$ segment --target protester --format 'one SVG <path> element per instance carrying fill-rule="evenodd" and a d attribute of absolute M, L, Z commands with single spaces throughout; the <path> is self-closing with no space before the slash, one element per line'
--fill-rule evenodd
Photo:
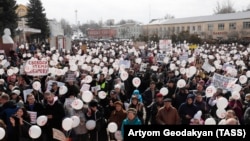
<path fill-rule="evenodd" d="M 129 108 L 127 111 L 127 118 L 124 119 L 122 123 L 121 128 L 122 137 L 124 138 L 124 126 L 127 125 L 142 125 L 142 124 L 139 118 L 138 118 L 136 109 L 132 108 Z"/>
<path fill-rule="evenodd" d="M 176 125 L 180 124 L 180 117 L 176 108 L 172 106 L 172 99 L 168 98 L 164 99 L 164 106 L 159 109 L 156 116 L 156 122 L 160 125 Z"/>

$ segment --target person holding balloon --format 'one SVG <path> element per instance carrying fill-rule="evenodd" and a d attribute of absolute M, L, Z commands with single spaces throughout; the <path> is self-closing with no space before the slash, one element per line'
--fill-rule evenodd
<path fill-rule="evenodd" d="M 105 130 L 107 125 L 105 124 L 107 124 L 103 114 L 102 107 L 99 105 L 97 100 L 94 99 L 89 102 L 89 107 L 88 111 L 86 115 L 87 120 L 91 120 L 95 121 L 96 125 L 95 128 L 89 131 L 90 135 L 90 141 L 107 141 L 108 137 L 107 135 L 107 131 Z"/>
<path fill-rule="evenodd" d="M 21 108 L 19 108 L 16 113 L 12 116 L 10 117 L 10 121 L 13 128 L 13 131 L 11 135 L 9 135 L 9 140 L 18 141 L 29 141 L 33 140 L 29 137 L 28 130 L 29 132 L 29 125 L 30 127 L 29 122 L 30 121 L 29 114 L 28 115 L 27 110 L 23 107 Z"/>
<path fill-rule="evenodd" d="M 115 122 L 117 125 L 117 130 L 121 130 L 122 121 L 127 117 L 127 113 L 124 109 L 123 107 L 123 103 L 120 101 L 116 101 L 115 103 L 114 101 L 115 108 L 111 113 L 110 117 L 108 119 L 108 123 Z M 115 135 L 114 133 L 110 133 L 110 140 L 115 140 Z"/>
<path fill-rule="evenodd" d="M 49 92 L 45 92 L 45 94 L 47 98 L 47 104 L 45 106 L 45 110 L 44 115 L 46 115 L 48 119 L 47 126 L 47 133 L 48 139 L 53 140 L 52 129 L 53 128 L 60 130 L 62 130 L 62 121 L 65 116 L 65 112 L 62 104 L 54 95 L 53 93 Z"/>
<path fill-rule="evenodd" d="M 0 140 L 3 141 L 7 141 L 7 137 L 6 130 L 7 127 L 4 121 L 0 119 Z"/>

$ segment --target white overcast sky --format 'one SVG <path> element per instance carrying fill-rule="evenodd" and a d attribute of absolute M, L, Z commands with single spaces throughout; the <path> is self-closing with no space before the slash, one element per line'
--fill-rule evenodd
<path fill-rule="evenodd" d="M 149 23 L 150 19 L 163 18 L 167 14 L 173 15 L 175 18 L 179 18 L 197 16 L 212 15 L 216 6 L 216 2 L 222 3 L 228 0 L 41 0 L 46 13 L 48 19 L 55 19 L 59 20 L 63 18 L 70 22 L 71 24 L 75 24 L 77 19 L 81 23 L 85 23 L 91 20 L 93 20 L 97 22 L 101 20 L 104 22 L 108 19 L 114 19 L 116 23 L 122 19 L 132 19 L 144 23 Z M 229 0 L 232 2 L 233 6 L 237 11 L 241 11 L 247 8 L 250 4 L 250 0 Z M 26 5 L 30 0 L 16 0 L 18 4 L 22 4 Z M 76 14 L 76 9 L 77 11 L 77 17 Z"/>

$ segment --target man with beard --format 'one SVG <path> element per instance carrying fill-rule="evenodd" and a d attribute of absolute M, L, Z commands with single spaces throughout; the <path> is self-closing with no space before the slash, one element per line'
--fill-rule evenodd
<path fill-rule="evenodd" d="M 45 110 L 44 114 L 46 115 L 48 119 L 47 126 L 47 132 L 48 138 L 49 140 L 53 140 L 52 128 L 55 128 L 62 131 L 62 121 L 65 116 L 65 114 L 63 106 L 54 95 L 54 94 L 49 92 L 45 92 L 45 94 L 47 98 L 47 104 L 45 106 Z"/>

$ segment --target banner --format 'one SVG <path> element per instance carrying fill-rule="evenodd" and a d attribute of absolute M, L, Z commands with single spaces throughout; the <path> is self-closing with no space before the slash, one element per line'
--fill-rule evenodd
<path fill-rule="evenodd" d="M 28 72 L 26 72 L 27 75 L 32 76 L 43 76 L 48 74 L 49 69 L 49 65 L 47 60 L 28 60 L 26 63 L 25 67 L 26 67 L 28 66 L 26 65 L 31 66 L 32 69 Z"/>
<path fill-rule="evenodd" d="M 119 65 L 119 66 L 123 65 L 125 69 L 126 68 L 130 68 L 131 64 L 130 60 L 120 60 Z"/>
<path fill-rule="evenodd" d="M 213 76 L 211 85 L 212 85 L 217 88 L 222 88 L 222 89 L 231 91 L 234 85 L 238 79 L 237 78 L 229 77 L 228 77 L 215 73 Z"/>
<path fill-rule="evenodd" d="M 172 41 L 170 40 L 159 40 L 159 46 L 160 50 L 167 52 L 171 52 L 172 46 L 171 48 Z"/>

